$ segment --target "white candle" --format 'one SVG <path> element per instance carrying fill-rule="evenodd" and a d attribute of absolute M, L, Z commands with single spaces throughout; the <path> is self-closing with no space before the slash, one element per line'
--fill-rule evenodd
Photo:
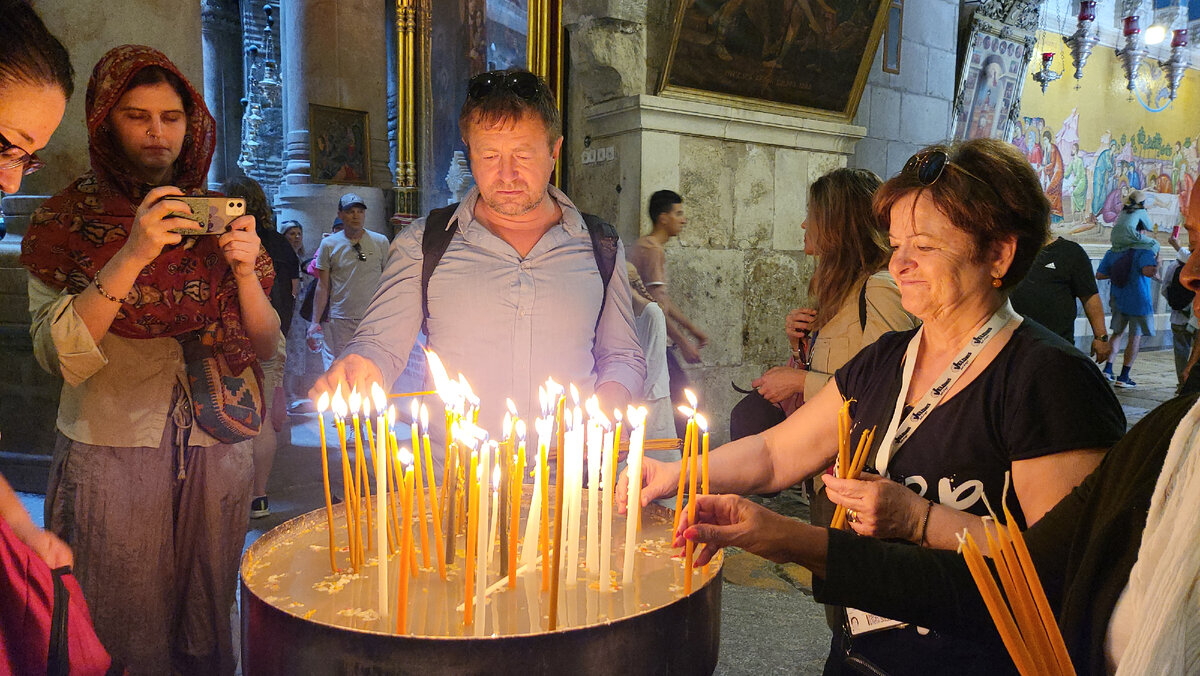
<path fill-rule="evenodd" d="M 487 572 L 487 564 L 490 548 L 486 542 L 487 530 L 489 523 L 489 514 L 488 487 L 490 483 L 492 450 L 486 440 L 481 446 L 480 452 L 479 475 L 472 478 L 478 482 L 479 497 L 478 504 L 479 511 L 477 528 L 476 551 L 475 616 L 474 620 L 476 632 L 482 631 L 485 620 L 484 607 L 486 600 Z"/>
<path fill-rule="evenodd" d="M 494 553 L 496 548 L 499 518 L 499 502 L 500 490 L 501 468 L 499 462 L 493 467 L 491 483 L 492 487 L 491 520 L 487 545 L 487 564 L 490 565 L 494 558 Z"/>
<path fill-rule="evenodd" d="M 647 412 L 643 406 L 636 409 L 629 407 L 627 416 L 631 427 L 630 446 L 628 456 L 627 471 L 629 483 L 625 549 L 623 572 L 623 585 L 630 585 L 634 580 L 634 558 L 637 542 L 636 538 L 640 523 L 640 498 L 642 479 L 642 460 L 644 437 L 644 422 Z"/>
<path fill-rule="evenodd" d="M 611 557 L 614 478 L 612 469 L 616 466 L 611 457 L 614 451 L 613 430 L 606 430 L 603 439 L 601 470 L 602 474 L 602 503 L 603 507 L 599 548 L 599 589 L 602 594 L 611 591 Z"/>
<path fill-rule="evenodd" d="M 387 449 L 386 395 L 377 382 L 372 387 L 372 398 L 375 404 L 375 408 L 380 414 L 377 420 L 376 447 L 374 452 L 376 489 L 376 544 L 378 564 L 378 573 L 379 613 L 386 626 L 386 621 L 389 615 L 387 536 L 387 509 L 386 462 L 389 456 Z M 368 426 L 370 421 L 364 421 Z"/>
<path fill-rule="evenodd" d="M 570 518 L 570 523 L 566 531 L 568 549 L 567 562 L 567 586 L 573 586 L 577 583 L 580 541 L 584 442 L 585 432 L 582 411 L 577 405 L 573 410 L 572 427 L 569 431 L 567 445 L 570 450 L 570 472 L 567 476 L 570 480 L 570 490 L 567 495 L 570 501 L 570 507 L 567 513 Z"/>
<path fill-rule="evenodd" d="M 603 428 L 607 422 L 600 410 L 597 397 L 593 396 L 587 400 L 588 419 L 587 424 L 587 449 L 588 493 L 586 563 L 588 574 L 595 574 L 598 569 L 598 545 L 599 497 L 600 467 L 602 458 Z"/>
<path fill-rule="evenodd" d="M 535 478 L 532 497 L 526 523 L 526 527 L 521 552 L 521 563 L 523 567 L 535 561 L 538 555 L 539 541 L 541 526 L 542 501 L 544 497 L 541 490 L 543 468 L 539 460 L 548 441 L 552 434 L 552 422 L 549 418 L 540 417 L 535 419 L 534 424 L 537 435 L 537 452 L 534 457 L 535 469 L 534 474 Z"/>

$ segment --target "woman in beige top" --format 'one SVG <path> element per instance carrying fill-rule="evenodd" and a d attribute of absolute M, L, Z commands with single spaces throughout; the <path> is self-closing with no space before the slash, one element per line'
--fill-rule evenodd
<path fill-rule="evenodd" d="M 758 433 L 780 422 L 817 393 L 844 363 L 885 332 L 914 328 L 916 321 L 901 307 L 899 291 L 885 268 L 891 251 L 872 211 L 872 197 L 882 181 L 868 170 L 842 168 L 820 177 L 809 188 L 809 213 L 802 226 L 806 229 L 805 254 L 820 257 L 809 286 L 809 297 L 815 301 L 816 308 L 797 308 L 788 313 L 784 322 L 793 355 L 786 366 L 773 367 L 751 382 L 756 391 L 748 395 L 731 412 L 731 438 L 736 439 Z"/>

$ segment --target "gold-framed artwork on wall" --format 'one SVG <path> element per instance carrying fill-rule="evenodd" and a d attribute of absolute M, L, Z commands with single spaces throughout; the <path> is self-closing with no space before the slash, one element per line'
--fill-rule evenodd
<path fill-rule="evenodd" d="M 369 130 L 367 112 L 320 105 L 309 104 L 310 155 L 310 177 L 312 182 L 355 185 L 370 185 Z"/>
<path fill-rule="evenodd" d="M 661 95 L 789 114 L 802 114 L 848 122 L 854 118 L 888 15 L 890 0 L 680 0 L 675 11 L 672 42 L 659 87 Z"/>

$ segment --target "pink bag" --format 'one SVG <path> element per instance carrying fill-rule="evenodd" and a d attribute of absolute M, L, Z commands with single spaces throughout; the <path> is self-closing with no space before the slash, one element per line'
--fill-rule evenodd
<path fill-rule="evenodd" d="M 29 675 L 46 674 L 52 676 L 121 674 L 96 636 L 81 589 L 67 567 L 53 570 L 29 547 L 19 539 L 4 520 L 0 519 L 0 648 L 0 673 Z"/>

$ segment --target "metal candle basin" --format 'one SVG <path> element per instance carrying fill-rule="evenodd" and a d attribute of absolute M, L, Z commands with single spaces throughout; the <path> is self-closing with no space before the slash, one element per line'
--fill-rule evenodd
<path fill-rule="evenodd" d="M 271 604 L 249 587 L 246 576 L 248 562 L 260 557 L 306 519 L 325 519 L 323 509 L 284 523 L 260 537 L 244 554 L 240 579 L 240 605 L 242 628 L 242 673 L 248 676 L 435 674 L 662 674 L 708 674 L 714 672 L 718 660 L 722 575 L 719 569 L 689 594 L 661 606 L 618 619 L 551 632 L 470 638 L 399 635 L 352 629 L 309 620 Z"/>

